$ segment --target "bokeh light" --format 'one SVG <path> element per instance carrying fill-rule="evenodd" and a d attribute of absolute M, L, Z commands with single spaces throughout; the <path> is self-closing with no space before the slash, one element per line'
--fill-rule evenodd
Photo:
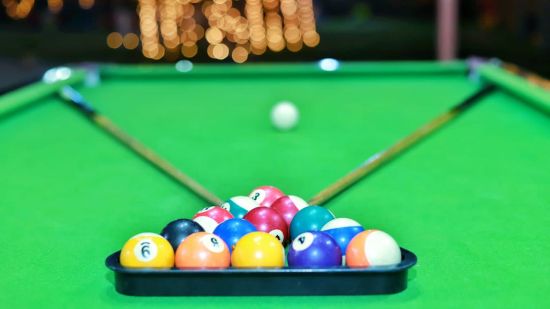
<path fill-rule="evenodd" d="M 121 34 L 117 32 L 110 32 L 112 33 L 108 34 L 106 41 L 109 48 L 115 49 L 120 47 L 123 43 L 123 38 Z"/>
<path fill-rule="evenodd" d="M 95 0 L 79 0 L 79 6 L 84 9 L 91 9 L 95 3 Z"/>
<path fill-rule="evenodd" d="M 240 63 L 246 62 L 250 54 L 261 55 L 268 51 L 280 52 L 286 49 L 292 52 L 299 52 L 304 46 L 315 47 L 321 42 L 316 26 L 312 0 L 245 0 L 239 3 L 232 0 L 138 0 L 137 9 L 140 35 L 122 30 L 122 34 L 114 31 L 108 35 L 106 41 L 109 48 L 116 49 L 122 47 L 131 50 L 136 49 L 141 43 L 142 53 L 145 57 L 156 60 L 164 59 L 177 61 L 179 57 L 194 58 L 199 52 L 199 41 L 204 40 L 208 43 L 207 53 L 212 59 L 223 60 L 229 57 L 235 62 Z M 35 4 L 35 0 L 2 0 L 8 16 L 14 19 L 21 19 L 28 16 Z M 58 14 L 63 8 L 64 2 L 60 0 L 47 0 L 48 11 Z M 96 0 L 77 0 L 81 9 L 91 9 L 95 4 Z"/>
<path fill-rule="evenodd" d="M 139 37 L 134 33 L 126 33 L 128 34 L 124 35 L 122 43 L 125 48 L 131 50 L 135 49 L 138 47 L 139 43 Z"/>
<path fill-rule="evenodd" d="M 153 59 L 158 59 L 159 46 L 163 46 L 165 51 L 172 51 L 180 45 L 181 56 L 188 58 L 195 57 L 199 51 L 198 42 L 203 39 L 208 43 L 206 52 L 209 57 L 218 60 L 224 60 L 230 57 L 235 63 L 242 63 L 247 61 L 250 54 L 261 55 L 267 51 L 278 52 L 287 49 L 292 52 L 299 52 L 304 46 L 315 47 L 321 42 L 316 27 L 312 0 L 248 0 L 234 7 L 234 0 L 139 0 L 138 11 L 140 22 L 141 39 L 144 56 Z M 172 53 L 168 52 L 165 56 L 167 60 L 172 57 Z"/>

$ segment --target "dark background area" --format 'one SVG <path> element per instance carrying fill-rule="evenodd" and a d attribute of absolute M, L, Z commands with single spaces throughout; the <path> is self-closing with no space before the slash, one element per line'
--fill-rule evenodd
<path fill-rule="evenodd" d="M 9 16 L 4 7 L 0 5 L 0 90 L 6 91 L 37 78 L 48 67 L 62 64 L 84 62 L 118 62 L 129 63 L 144 62 L 151 63 L 156 61 L 145 58 L 139 48 L 129 51 L 123 47 L 115 49 L 109 48 L 106 43 L 107 34 L 114 31 L 139 33 L 139 23 L 136 12 L 137 0 L 96 0 L 94 6 L 88 9 L 81 8 L 77 0 L 65 1 L 62 9 L 56 13 L 49 12 L 46 0 L 35 0 L 35 6 L 26 18 L 17 20 Z M 436 56 L 436 1 L 424 0 L 315 0 L 318 30 L 321 36 L 321 44 L 315 48 L 305 48 L 298 53 L 284 52 L 278 53 L 268 52 L 261 56 L 251 56 L 248 62 L 269 61 L 311 61 L 329 57 L 345 60 L 433 60 Z M 472 55 L 488 57 L 497 57 L 524 67 L 546 77 L 550 77 L 550 0 L 487 0 L 483 1 L 464 0 L 460 2 L 459 58 L 465 58 Z M 208 58 L 202 47 L 193 62 L 220 62 Z M 174 62 L 179 59 L 172 57 L 164 57 L 160 62 Z"/>

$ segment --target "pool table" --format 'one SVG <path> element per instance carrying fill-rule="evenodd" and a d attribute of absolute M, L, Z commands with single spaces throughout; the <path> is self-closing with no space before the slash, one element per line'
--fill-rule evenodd
<path fill-rule="evenodd" d="M 0 238 L 2 257 L 0 264 L 0 302 L 6 307 L 155 307 L 179 306 L 188 308 L 333 307 L 345 305 L 351 307 L 550 307 L 550 93 L 493 65 L 480 66 L 477 79 L 468 78 L 469 67 L 465 61 L 444 63 L 426 62 L 341 63 L 339 67 L 324 71 L 316 63 L 223 65 L 98 65 L 99 83 L 89 82 L 94 71 L 74 69 L 68 78 L 52 83 L 38 82 L 0 96 L 0 105 Z M 325 205 L 339 217 L 353 218 L 368 228 L 377 228 L 392 234 L 400 245 L 416 253 L 419 262 L 409 273 L 408 288 L 401 293 L 381 296 L 249 297 L 132 297 L 118 294 L 113 287 L 114 274 L 104 266 L 105 257 L 121 248 L 129 237 L 140 232 L 158 232 L 169 220 L 191 217 L 197 210 L 209 205 L 132 153 L 62 101 L 56 94 L 62 85 L 73 85 L 90 103 L 119 126 L 223 199 L 246 194 L 259 185 L 275 185 L 285 192 L 308 199 L 363 162 L 369 156 L 389 146 L 478 90 L 483 83 L 496 84 L 497 90 L 432 135 Z M 274 130 L 268 118 L 271 107 L 280 100 L 290 100 L 298 106 L 301 118 L 296 129 L 286 133 Z"/>

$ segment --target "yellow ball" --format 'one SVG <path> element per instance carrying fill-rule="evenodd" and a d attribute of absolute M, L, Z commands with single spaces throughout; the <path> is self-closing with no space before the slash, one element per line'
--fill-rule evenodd
<path fill-rule="evenodd" d="M 130 268 L 170 268 L 174 266 L 174 252 L 172 247 L 168 241 L 160 235 L 153 233 L 142 233 L 132 237 L 126 242 L 121 251 L 120 258 L 120 262 L 122 266 Z"/>
<path fill-rule="evenodd" d="M 283 267 L 285 263 L 285 257 L 284 248 L 279 240 L 274 236 L 268 233 L 262 232 L 252 232 L 242 237 L 236 244 L 231 257 L 231 262 L 233 267 L 242 268 L 249 268 L 270 267 L 274 268 Z"/>

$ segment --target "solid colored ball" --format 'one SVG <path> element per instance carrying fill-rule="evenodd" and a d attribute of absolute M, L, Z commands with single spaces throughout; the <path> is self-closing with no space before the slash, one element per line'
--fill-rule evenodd
<path fill-rule="evenodd" d="M 231 263 L 233 267 L 240 268 L 259 268 L 263 267 L 268 268 L 279 268 L 284 266 L 285 262 L 285 256 L 284 247 L 276 237 L 270 234 L 263 232 L 252 232 L 242 237 L 236 244 L 231 257 Z"/>
<path fill-rule="evenodd" d="M 323 232 L 316 232 L 306 232 L 299 235 L 294 239 L 289 249 L 287 257 L 289 267 L 300 267 L 317 268 L 341 266 L 342 264 L 342 252 L 337 242 L 330 236 Z"/>
<path fill-rule="evenodd" d="M 206 232 L 200 232 L 191 235 L 184 240 L 177 249 L 175 256 L 175 265 L 179 268 L 226 268 L 230 266 L 230 252 L 224 241 L 219 236 Z"/>
<path fill-rule="evenodd" d="M 257 230 L 268 233 L 276 237 L 281 243 L 285 244 L 288 240 L 288 227 L 283 218 L 279 213 L 272 209 L 268 207 L 257 207 L 252 210 L 245 215 L 243 219 L 247 220 L 255 226 Z"/>
<path fill-rule="evenodd" d="M 218 206 L 208 207 L 203 209 L 196 213 L 193 217 L 193 221 L 197 222 L 207 233 L 212 233 L 217 226 L 221 223 L 229 219 L 233 218 L 233 216 L 230 212 L 223 208 Z"/>
<path fill-rule="evenodd" d="M 125 243 L 120 254 L 120 262 L 122 266 L 129 268 L 171 268 L 174 264 L 174 250 L 168 241 L 160 235 L 153 233 L 142 233 L 134 236 Z"/>
<path fill-rule="evenodd" d="M 394 265 L 401 262 L 401 251 L 396 241 L 391 236 L 384 232 L 379 230 L 367 230 L 358 234 L 352 239 L 347 248 L 346 255 L 346 264 L 350 267 L 358 267 L 381 266 Z"/>
<path fill-rule="evenodd" d="M 329 235 L 337 241 L 343 254 L 345 254 L 347 247 L 349 243 L 356 235 L 365 230 L 357 221 L 347 218 L 337 218 L 330 221 L 323 226 L 321 230 Z"/>
<path fill-rule="evenodd" d="M 282 215 L 284 219 L 288 226 L 290 226 L 292 220 L 297 212 L 307 206 L 308 206 L 307 202 L 301 198 L 296 196 L 291 195 L 289 196 L 284 196 L 277 199 L 270 207 L 275 210 Z"/>
<path fill-rule="evenodd" d="M 248 196 L 236 196 L 231 198 L 221 205 L 221 207 L 231 212 L 232 215 L 236 218 L 243 218 L 246 213 L 254 208 L 259 207 L 259 204 Z"/>
<path fill-rule="evenodd" d="M 308 206 L 297 212 L 293 219 L 291 223 L 290 228 L 291 239 L 296 238 L 299 234 L 310 231 L 320 231 L 323 226 L 334 218 L 334 215 L 327 209 L 323 207 L 317 206 Z"/>
<path fill-rule="evenodd" d="M 175 252 L 181 242 L 188 236 L 194 233 L 205 231 L 198 223 L 192 220 L 186 219 L 179 219 L 171 222 L 166 225 L 161 232 L 160 235 L 169 241 Z"/>
<path fill-rule="evenodd" d="M 217 226 L 214 233 L 224 240 L 228 247 L 231 252 L 238 241 L 245 235 L 249 233 L 257 231 L 256 227 L 251 223 L 243 219 L 234 218 L 226 221 Z"/>
<path fill-rule="evenodd" d="M 282 131 L 290 130 L 296 126 L 298 122 L 299 118 L 299 112 L 296 106 L 292 103 L 288 101 L 283 101 L 278 103 L 272 108 L 270 116 L 273 126 L 278 129 Z"/>
<path fill-rule="evenodd" d="M 265 207 L 269 207 L 279 198 L 285 195 L 281 190 L 275 187 L 271 186 L 262 186 L 253 190 L 248 196 L 255 201 L 261 206 Z"/>

